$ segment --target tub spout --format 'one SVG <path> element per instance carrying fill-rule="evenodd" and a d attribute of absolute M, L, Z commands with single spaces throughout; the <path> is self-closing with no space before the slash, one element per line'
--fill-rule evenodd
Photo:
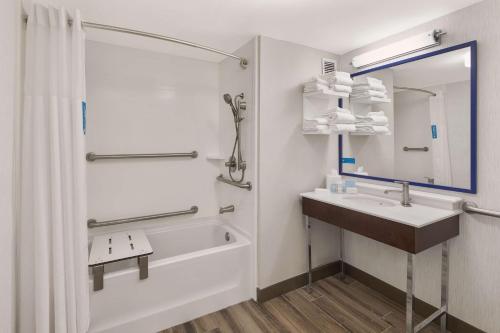
<path fill-rule="evenodd" d="M 234 212 L 235 211 L 235 207 L 234 205 L 230 205 L 225 207 L 220 207 L 219 212 L 219 214 L 222 214 L 230 212 Z"/>

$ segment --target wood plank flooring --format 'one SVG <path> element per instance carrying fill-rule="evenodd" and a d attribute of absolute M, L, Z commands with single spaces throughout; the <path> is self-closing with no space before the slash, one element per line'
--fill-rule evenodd
<path fill-rule="evenodd" d="M 253 301 L 244 302 L 165 330 L 160 333 L 229 333 L 238 332 L 249 333 L 272 332 L 283 332 L 298 333 L 309 332 L 313 333 L 322 332 L 342 333 L 346 332 L 361 333 L 388 333 L 405 332 L 405 319 L 404 308 L 357 281 L 349 277 L 342 281 L 334 277 L 329 277 L 315 282 L 311 293 L 307 292 L 305 288 L 298 289 L 260 304 Z M 438 326 L 433 324 L 420 332 L 440 333 Z M 417 316 L 416 321 L 423 320 Z"/>

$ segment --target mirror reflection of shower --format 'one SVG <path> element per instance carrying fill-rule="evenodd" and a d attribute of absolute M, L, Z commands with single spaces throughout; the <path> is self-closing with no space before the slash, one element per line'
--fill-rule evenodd
<path fill-rule="evenodd" d="M 225 166 L 228 167 L 230 179 L 235 182 L 243 182 L 245 175 L 246 163 L 243 159 L 241 148 L 241 135 L 240 122 L 245 119 L 241 116 L 241 111 L 246 110 L 246 103 L 244 100 L 244 94 L 242 93 L 234 97 L 234 103 L 230 94 L 226 93 L 223 96 L 225 102 L 230 106 L 233 116 L 234 120 L 235 132 L 235 139 L 232 151 L 232 153 L 227 162 L 225 162 Z M 240 173 L 239 177 L 234 174 L 238 172 Z"/>
<path fill-rule="evenodd" d="M 434 97 L 436 96 L 436 93 L 433 92 L 425 89 L 415 88 L 410 87 L 406 87 L 398 86 L 394 85 L 394 89 L 398 90 L 402 90 L 413 91 L 425 93 L 429 94 Z"/>

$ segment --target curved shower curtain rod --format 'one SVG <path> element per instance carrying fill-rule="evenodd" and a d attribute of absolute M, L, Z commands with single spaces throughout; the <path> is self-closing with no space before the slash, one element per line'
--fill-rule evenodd
<path fill-rule="evenodd" d="M 152 33 L 115 26 L 97 23 L 86 21 L 82 21 L 82 27 L 119 32 L 134 35 L 156 39 L 175 43 L 196 48 L 219 54 L 238 60 L 240 61 L 240 66 L 245 70 L 248 64 L 248 59 L 227 52 L 203 45 L 172 37 L 164 35 Z M 72 25 L 72 20 L 68 20 L 68 24 Z M 25 18 L 26 22 L 28 18 L 27 15 Z"/>
<path fill-rule="evenodd" d="M 403 90 L 407 90 L 421 92 L 429 94 L 433 96 L 434 98 L 436 95 L 437 94 L 433 92 L 428 90 L 423 89 L 415 88 L 408 87 L 394 86 L 395 89 Z"/>

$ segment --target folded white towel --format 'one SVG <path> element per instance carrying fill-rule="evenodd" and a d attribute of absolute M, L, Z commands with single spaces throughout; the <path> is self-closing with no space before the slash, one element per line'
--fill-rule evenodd
<path fill-rule="evenodd" d="M 372 111 L 368 112 L 367 116 L 373 116 L 371 115 L 380 116 L 385 116 L 385 112 L 380 110 L 381 111 Z"/>
<path fill-rule="evenodd" d="M 340 92 L 344 92 L 351 93 L 352 91 L 352 87 L 347 85 L 333 84 L 329 87 L 335 91 Z"/>
<path fill-rule="evenodd" d="M 304 124 L 325 125 L 328 125 L 330 121 L 331 120 L 327 117 L 318 117 L 316 118 L 305 118 L 304 120 Z"/>
<path fill-rule="evenodd" d="M 374 127 L 373 125 L 373 131 L 374 129 L 375 133 L 380 134 L 385 134 L 390 133 L 390 132 L 387 126 L 379 126 L 375 125 Z"/>
<path fill-rule="evenodd" d="M 387 91 L 387 88 L 382 84 L 354 84 L 353 87 L 353 89 L 362 90 L 375 90 L 385 92 Z"/>
<path fill-rule="evenodd" d="M 374 90 L 359 90 L 353 89 L 351 96 L 355 98 L 370 97 L 374 97 L 387 98 L 387 96 L 385 92 Z"/>
<path fill-rule="evenodd" d="M 367 76 L 360 77 L 358 76 L 354 78 L 354 84 L 359 85 L 357 84 L 374 85 L 383 85 L 383 81 L 382 80 Z"/>
<path fill-rule="evenodd" d="M 350 76 L 350 74 L 346 72 L 340 72 L 336 71 L 338 72 L 334 72 L 321 75 L 320 78 L 329 82 L 331 85 L 334 84 L 344 85 L 351 86 L 355 83 L 354 82 Z"/>
<path fill-rule="evenodd" d="M 352 132 L 356 131 L 356 125 L 352 124 L 334 124 L 330 126 L 331 129 L 336 132 Z"/>
<path fill-rule="evenodd" d="M 323 84 L 328 86 L 329 84 L 330 83 L 326 80 L 320 77 L 316 77 L 318 76 L 314 77 L 309 81 L 306 83 L 318 83 Z"/>
<path fill-rule="evenodd" d="M 376 115 L 368 116 L 361 116 L 357 115 L 355 116 L 357 124 L 364 125 L 378 125 L 383 126 L 388 124 L 388 118 L 385 116 Z"/>
<path fill-rule="evenodd" d="M 347 112 L 333 112 L 331 118 L 331 124 L 352 124 L 356 122 L 356 117 L 353 115 Z"/>
<path fill-rule="evenodd" d="M 308 126 L 304 125 L 303 127 L 303 131 L 310 132 L 320 131 L 327 130 L 330 128 L 328 125 L 322 125 Z"/>

